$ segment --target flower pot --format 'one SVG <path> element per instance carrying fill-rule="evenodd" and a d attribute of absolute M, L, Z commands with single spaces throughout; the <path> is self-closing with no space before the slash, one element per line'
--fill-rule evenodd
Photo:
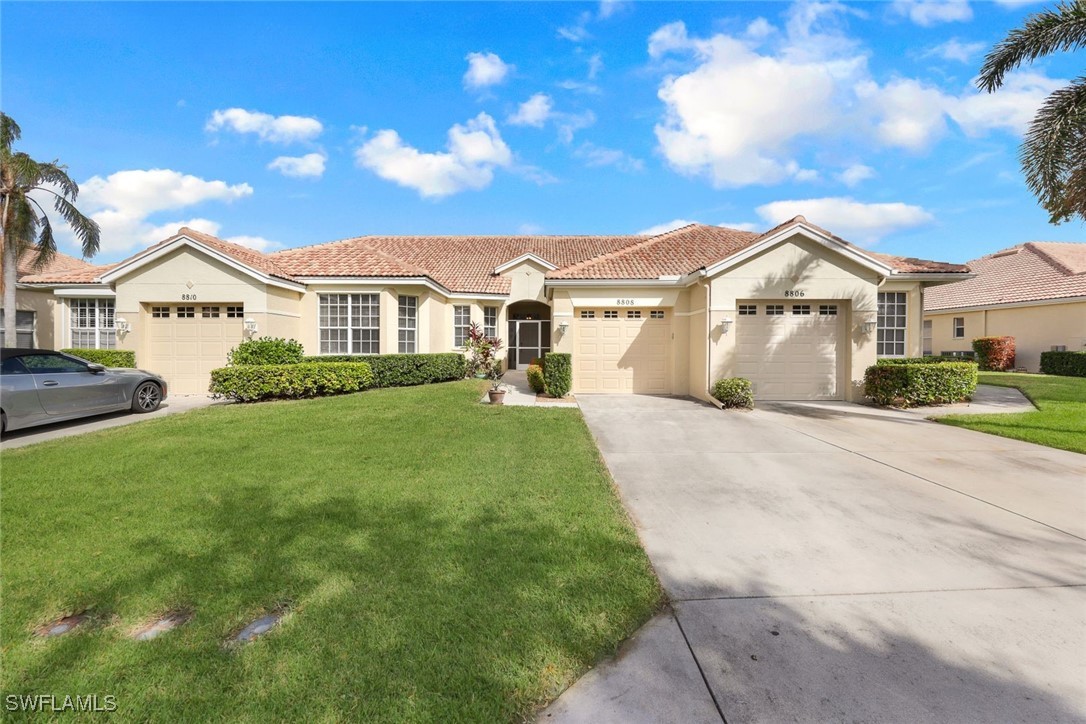
<path fill-rule="evenodd" d="M 474 376 L 477 379 L 487 379 L 488 375 L 486 372 L 476 372 Z"/>
<path fill-rule="evenodd" d="M 499 405 L 503 404 L 506 391 L 504 390 L 496 390 L 492 389 L 488 391 L 490 403 Z"/>

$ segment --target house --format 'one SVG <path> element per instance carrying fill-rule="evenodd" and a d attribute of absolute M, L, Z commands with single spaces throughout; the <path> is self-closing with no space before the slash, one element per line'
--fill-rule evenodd
<path fill-rule="evenodd" d="M 890 256 L 863 250 L 798 217 L 763 234 L 695 224 L 655 236 L 367 236 L 264 254 L 187 228 L 117 264 L 24 276 L 20 287 L 54 299 L 53 340 L 63 347 L 117 347 L 135 350 L 138 364 L 166 376 L 176 394 L 206 392 L 210 370 L 224 364 L 228 350 L 251 335 L 297 338 L 311 355 L 457 351 L 473 322 L 505 341 L 509 367 L 521 368 L 548 351 L 572 353 L 575 392 L 678 394 L 706 399 L 712 382 L 727 375 L 751 378 L 759 399 L 857 399 L 864 369 L 879 357 L 920 354 L 924 288 L 969 278 L 965 266 Z"/>
<path fill-rule="evenodd" d="M 930 289 L 925 295 L 924 352 L 937 354 L 972 352 L 972 339 L 990 336 L 1013 336 L 1016 341 L 1016 366 L 1035 372 L 1039 371 L 1041 352 L 1052 350 L 1083 350 L 1086 346 L 1086 243 L 1028 242 L 967 262 L 974 278 Z"/>
<path fill-rule="evenodd" d="M 16 283 L 16 341 L 14 346 L 52 348 L 57 347 L 54 331 L 55 306 L 58 300 L 49 288 L 39 288 Z M 43 268 L 34 268 L 35 254 L 27 254 L 20 258 L 17 267 L 17 280 L 37 274 L 48 276 L 59 275 L 82 270 L 91 270 L 97 268 L 84 261 L 58 251 Z M 0 346 L 6 346 L 3 334 L 3 322 L 6 311 L 0 307 Z"/>

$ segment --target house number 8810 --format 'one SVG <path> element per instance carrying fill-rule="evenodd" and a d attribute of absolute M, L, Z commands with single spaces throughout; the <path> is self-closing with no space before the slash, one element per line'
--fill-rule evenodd
<path fill-rule="evenodd" d="M 197 295 L 193 294 L 181 294 L 181 301 L 194 301 L 197 299 Z"/>

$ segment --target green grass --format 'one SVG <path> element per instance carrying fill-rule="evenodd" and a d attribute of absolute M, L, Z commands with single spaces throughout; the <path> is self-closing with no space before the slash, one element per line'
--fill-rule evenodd
<path fill-rule="evenodd" d="M 1086 378 L 1012 373 L 980 372 L 979 383 L 984 384 L 1018 388 L 1038 407 L 1037 411 L 1010 414 L 960 415 L 936 418 L 941 422 L 957 426 L 1086 454 Z"/>
<path fill-rule="evenodd" d="M 528 717 L 635 630 L 660 606 L 662 594 L 578 411 L 476 405 L 482 389 L 475 381 L 376 391 L 328 399 L 218 407 L 3 453 L 1 510 L 3 595 L 1 688 L 4 694 L 113 694 L 122 720 L 495 721 Z M 224 649 L 223 642 L 256 616 L 284 603 L 291 611 L 277 629 L 241 649 Z M 191 609 L 190 623 L 149 643 L 127 638 L 132 628 L 170 609 Z M 95 625 L 50 640 L 33 636 L 35 627 L 59 616 L 90 609 Z"/>

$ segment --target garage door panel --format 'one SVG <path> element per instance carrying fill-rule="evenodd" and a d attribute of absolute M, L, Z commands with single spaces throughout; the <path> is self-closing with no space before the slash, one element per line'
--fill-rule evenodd
<path fill-rule="evenodd" d="M 226 365 L 228 351 L 244 340 L 243 318 L 206 318 L 200 317 L 178 318 L 172 306 L 169 318 L 152 317 L 148 319 L 149 348 L 150 356 L 146 367 L 164 376 L 173 394 L 199 394 L 207 392 L 211 370 Z"/>
<path fill-rule="evenodd" d="M 740 315 L 736 324 L 736 374 L 751 379 L 756 399 L 770 400 L 803 399 L 835 399 L 839 397 L 837 381 L 841 317 L 836 315 L 792 315 L 790 304 L 785 303 L 786 315 L 765 316 L 766 303 L 758 302 L 756 315 Z M 817 304 L 812 304 L 812 310 L 818 311 Z"/>
<path fill-rule="evenodd" d="M 576 349 L 579 357 L 574 363 L 579 373 L 574 383 L 578 392 L 667 394 L 671 392 L 669 385 L 670 331 L 670 310 L 663 319 L 650 318 L 651 310 L 634 310 L 632 315 L 626 309 L 617 311 L 618 318 L 604 318 L 604 310 L 596 310 L 593 318 L 580 318 L 580 309 L 575 314 Z M 598 340 L 598 345 L 586 344 L 590 340 Z"/>

